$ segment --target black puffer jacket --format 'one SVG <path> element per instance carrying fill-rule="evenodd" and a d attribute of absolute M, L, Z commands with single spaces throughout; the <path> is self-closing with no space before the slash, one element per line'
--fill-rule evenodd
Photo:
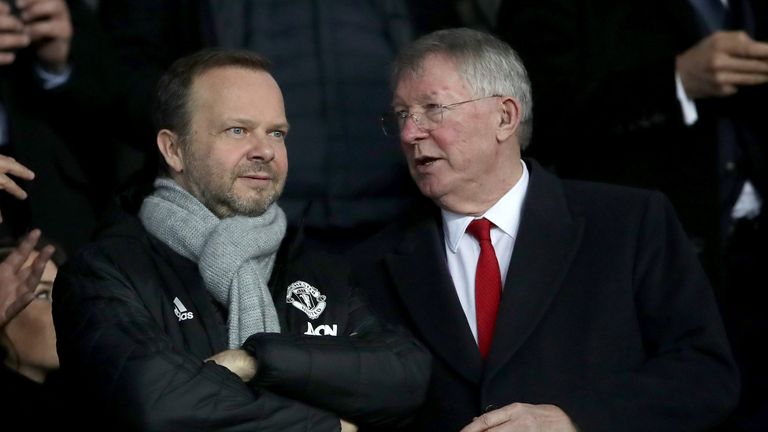
<path fill-rule="evenodd" d="M 227 348 L 227 333 L 223 311 L 207 292 L 195 263 L 181 256 L 147 232 L 136 218 L 129 218 L 61 268 L 55 284 L 54 316 L 62 371 L 76 386 L 93 414 L 84 419 L 86 428 L 155 431 L 268 431 L 339 431 L 339 416 L 359 425 L 386 426 L 403 422 L 423 400 L 431 362 L 424 348 L 411 338 L 378 322 L 348 284 L 346 267 L 330 257 L 302 249 L 300 237 L 282 244 L 270 286 L 284 333 L 253 335 L 243 347 L 258 358 L 258 376 L 247 385 L 225 368 L 203 360 Z M 315 320 L 310 315 L 322 308 Z"/>

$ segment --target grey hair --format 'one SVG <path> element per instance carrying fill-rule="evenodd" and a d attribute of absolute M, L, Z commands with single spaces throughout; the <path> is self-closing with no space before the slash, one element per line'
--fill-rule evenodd
<path fill-rule="evenodd" d="M 506 43 L 488 33 L 466 28 L 457 28 L 437 31 L 421 37 L 409 45 L 400 52 L 394 62 L 391 79 L 394 87 L 406 75 L 417 74 L 428 57 L 435 55 L 444 56 L 456 62 L 458 71 L 476 98 L 495 95 L 511 96 L 519 102 L 522 116 L 518 131 L 518 136 L 521 148 L 525 149 L 530 141 L 532 130 L 532 105 L 531 86 L 527 72 L 519 55 Z"/>

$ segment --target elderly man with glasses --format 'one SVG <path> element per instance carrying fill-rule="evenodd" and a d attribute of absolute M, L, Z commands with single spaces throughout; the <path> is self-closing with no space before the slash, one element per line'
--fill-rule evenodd
<path fill-rule="evenodd" d="M 406 326 L 431 350 L 435 361 L 426 403 L 413 426 L 413 430 L 514 431 L 706 431 L 720 423 L 735 406 L 738 392 L 738 377 L 710 286 L 668 200 L 659 193 L 608 185 L 560 180 L 520 154 L 531 138 L 532 107 L 528 75 L 514 50 L 493 36 L 468 29 L 449 29 L 426 35 L 405 49 L 394 63 L 392 111 L 381 116 L 384 133 L 398 137 L 414 181 L 430 202 L 384 231 L 361 256 L 378 256 L 357 266 L 355 276 L 383 317 Z"/>

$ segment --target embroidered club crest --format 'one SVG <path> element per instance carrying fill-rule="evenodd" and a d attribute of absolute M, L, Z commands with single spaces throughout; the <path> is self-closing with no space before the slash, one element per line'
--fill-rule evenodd
<path fill-rule="evenodd" d="M 286 302 L 292 305 L 306 314 L 311 319 L 317 319 L 326 307 L 326 296 L 321 294 L 316 288 L 305 282 L 301 281 L 296 281 L 288 286 L 286 298 Z"/>

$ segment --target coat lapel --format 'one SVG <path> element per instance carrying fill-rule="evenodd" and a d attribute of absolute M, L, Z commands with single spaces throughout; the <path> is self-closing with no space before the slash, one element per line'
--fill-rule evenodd
<path fill-rule="evenodd" d="M 529 186 L 524 202 L 520 225 L 504 288 L 493 340 L 486 367 L 485 380 L 491 379 L 511 358 L 537 326 L 557 293 L 579 246 L 584 222 L 579 218 L 574 218 L 567 206 L 562 186 L 559 180 L 542 169 L 538 164 L 527 161 L 531 174 Z"/>
<path fill-rule="evenodd" d="M 454 285 L 447 268 L 439 218 L 427 213 L 405 236 L 403 241 L 395 252 L 386 257 L 387 266 L 392 275 L 399 294 L 420 334 L 420 339 L 429 346 L 432 352 L 460 374 L 472 382 L 478 383 L 482 374 L 482 365 L 479 353 L 462 308 L 455 292 Z"/>

